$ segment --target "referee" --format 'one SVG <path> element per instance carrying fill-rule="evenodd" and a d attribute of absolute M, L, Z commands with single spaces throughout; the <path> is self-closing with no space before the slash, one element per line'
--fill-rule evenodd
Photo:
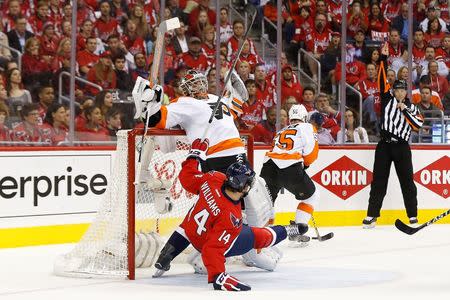
<path fill-rule="evenodd" d="M 381 106 L 381 139 L 377 145 L 375 153 L 375 157 L 369 202 L 367 216 L 363 221 L 363 228 L 373 228 L 380 213 L 383 200 L 385 196 L 392 162 L 394 162 L 395 167 L 400 183 L 405 206 L 408 217 L 411 224 L 417 223 L 417 190 L 413 180 L 413 170 L 410 146 L 408 142 L 412 130 L 416 131 L 422 126 L 423 120 L 417 107 L 406 98 L 407 92 L 407 83 L 403 80 L 396 80 L 393 85 L 393 95 L 391 92 L 391 87 L 387 82 L 385 68 L 387 56 L 389 55 L 388 45 L 386 43 L 381 50 L 381 62 L 378 75 L 378 82 L 380 94 Z"/>

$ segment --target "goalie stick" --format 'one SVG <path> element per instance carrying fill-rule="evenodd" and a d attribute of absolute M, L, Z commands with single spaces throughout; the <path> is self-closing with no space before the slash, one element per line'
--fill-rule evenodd
<path fill-rule="evenodd" d="M 401 221 L 402 220 L 398 219 L 395 222 L 395 227 L 401 231 L 409 235 L 411 235 L 428 226 L 438 221 L 446 216 L 450 214 L 450 210 L 448 210 L 443 213 L 435 217 L 427 222 L 423 224 L 418 227 L 413 227 L 409 226 Z"/>
<path fill-rule="evenodd" d="M 164 43 L 164 39 L 165 35 L 168 31 L 173 30 L 181 26 L 178 17 L 176 17 L 161 22 L 158 27 L 157 37 L 156 37 L 154 54 L 153 61 L 149 76 L 150 88 L 152 89 L 157 82 L 157 76 L 159 69 L 160 64 L 162 57 L 162 52 Z M 147 134 L 148 128 L 148 122 L 150 117 L 147 111 L 144 127 L 144 132 L 141 139 L 140 146 L 138 151 L 137 174 L 135 184 L 139 183 L 140 179 L 142 159 L 142 154 L 144 146 L 145 138 Z"/>
<path fill-rule="evenodd" d="M 315 239 L 321 242 L 324 241 L 328 240 L 334 237 L 334 233 L 332 232 L 329 233 L 323 236 L 321 236 L 319 232 L 316 224 L 315 221 L 314 217 L 311 214 L 311 218 L 313 226 L 317 236 L 316 237 L 312 237 L 312 239 Z"/>
<path fill-rule="evenodd" d="M 253 5 L 249 4 L 247 4 L 245 8 L 246 13 L 252 16 L 251 21 L 245 32 L 240 45 L 236 54 L 236 56 L 232 65 L 224 81 L 224 86 L 225 88 L 227 84 L 231 78 L 232 72 L 234 70 L 241 53 L 244 45 L 249 33 L 250 29 L 251 29 L 256 18 L 257 13 L 256 9 Z M 221 94 L 213 109 L 210 117 L 208 121 L 208 125 L 202 137 L 206 137 L 209 129 L 210 128 L 209 124 L 211 124 L 217 111 L 222 98 L 223 98 L 225 93 L 225 89 L 224 89 Z"/>

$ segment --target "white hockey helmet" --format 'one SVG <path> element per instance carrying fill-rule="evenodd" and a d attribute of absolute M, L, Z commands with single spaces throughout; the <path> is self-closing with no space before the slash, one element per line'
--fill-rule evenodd
<path fill-rule="evenodd" d="M 307 121 L 308 113 L 304 105 L 300 104 L 296 104 L 292 106 L 289 111 L 289 120 L 290 122 L 294 120 L 299 120 L 303 122 L 305 122 Z"/>
<path fill-rule="evenodd" d="M 198 71 L 194 70 L 189 70 L 186 74 L 182 79 L 180 83 L 180 87 L 186 96 L 194 97 L 198 95 L 199 94 L 204 94 L 208 92 L 208 82 L 206 76 L 202 73 Z"/>

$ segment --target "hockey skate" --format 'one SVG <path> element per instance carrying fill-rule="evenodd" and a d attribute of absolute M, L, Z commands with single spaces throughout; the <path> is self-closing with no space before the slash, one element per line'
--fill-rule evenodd
<path fill-rule="evenodd" d="M 288 239 L 293 242 L 289 246 L 295 248 L 300 247 L 304 247 L 308 246 L 311 239 L 309 236 L 304 235 L 304 233 L 306 233 L 308 229 L 308 225 L 307 224 L 299 223 L 295 223 L 295 221 L 290 221 L 290 225 L 286 226 L 286 229 L 288 233 Z M 293 232 L 289 232 L 289 228 L 293 228 Z M 298 231 L 298 233 L 294 233 L 296 228 Z"/>
<path fill-rule="evenodd" d="M 363 228 L 366 229 L 370 229 L 375 227 L 377 218 L 376 217 L 372 217 L 368 216 L 363 220 L 362 224 L 363 222 Z"/>

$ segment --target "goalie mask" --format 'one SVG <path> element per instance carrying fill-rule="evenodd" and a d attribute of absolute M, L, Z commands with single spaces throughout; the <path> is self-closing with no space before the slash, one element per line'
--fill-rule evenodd
<path fill-rule="evenodd" d="M 297 105 L 293 105 L 289 111 L 289 121 L 291 122 L 294 120 L 299 120 L 303 122 L 305 122 L 307 121 L 308 113 L 304 105 L 298 104 Z"/>
<path fill-rule="evenodd" d="M 224 183 L 225 187 L 237 192 L 242 192 L 246 195 L 253 185 L 255 177 L 255 172 L 251 168 L 244 164 L 237 162 L 231 165 L 227 168 L 226 175 L 227 179 Z"/>
<path fill-rule="evenodd" d="M 195 97 L 200 95 L 201 94 L 207 94 L 208 92 L 208 84 L 206 76 L 202 73 L 195 70 L 189 70 L 182 80 L 181 79 L 180 87 L 186 96 Z"/>

